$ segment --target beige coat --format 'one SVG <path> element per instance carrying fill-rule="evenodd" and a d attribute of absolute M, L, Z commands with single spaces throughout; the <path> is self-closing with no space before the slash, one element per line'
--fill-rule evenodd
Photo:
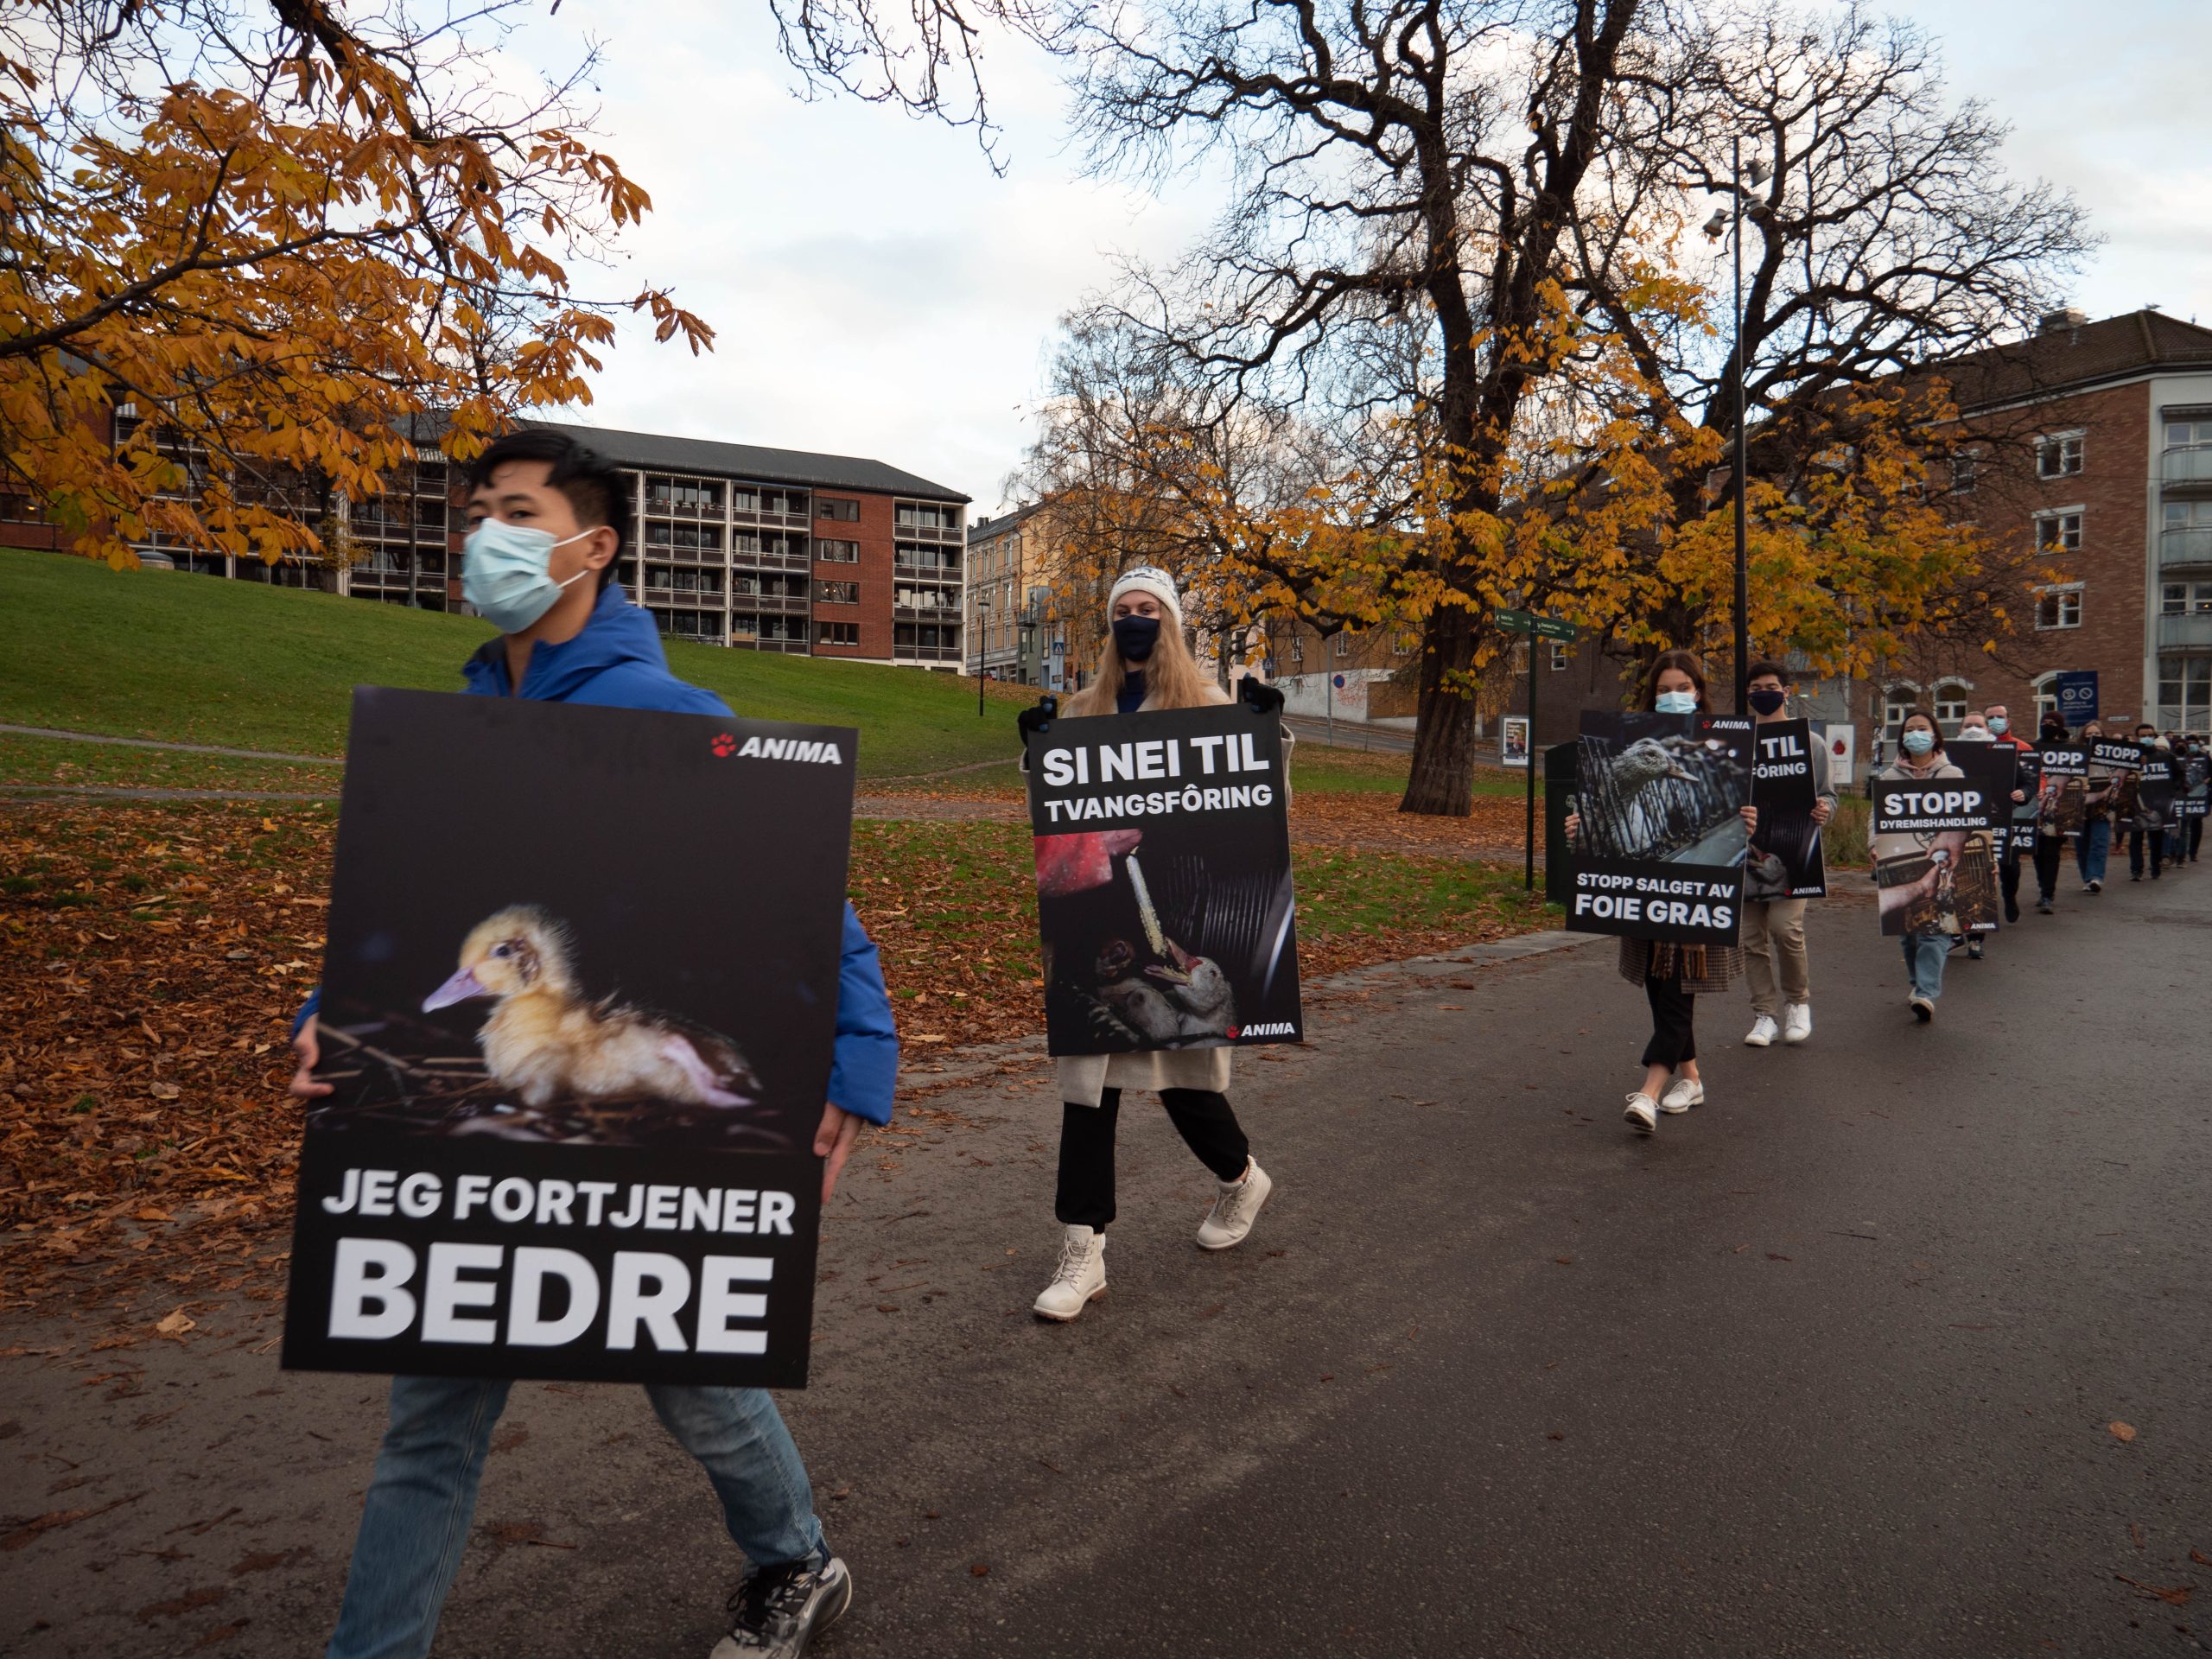
<path fill-rule="evenodd" d="M 1063 1103 L 1094 1107 L 1100 1105 L 1104 1090 L 1109 1087 L 1126 1091 L 1155 1091 L 1169 1088 L 1226 1093 L 1232 1079 L 1231 1047 L 1224 1046 L 1101 1055 L 1063 1056 L 1055 1059 L 1056 1080 Z M 1281 732 L 1285 765 L 1287 805 L 1289 797 L 1287 773 L 1295 737 L 1286 724 Z M 1209 704 L 1224 704 L 1234 700 L 1217 688 L 1209 687 Z M 1149 696 L 1136 712 L 1157 711 Z"/>

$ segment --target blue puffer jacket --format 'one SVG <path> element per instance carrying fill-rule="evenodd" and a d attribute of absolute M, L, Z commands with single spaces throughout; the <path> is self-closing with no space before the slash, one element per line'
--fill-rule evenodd
<path fill-rule="evenodd" d="M 534 646 L 519 695 L 530 699 L 628 709 L 731 716 L 732 712 L 718 696 L 674 677 L 648 613 L 627 604 L 620 585 L 609 582 L 583 630 L 569 641 Z M 845 907 L 834 1058 L 827 1098 L 842 1109 L 880 1125 L 891 1121 L 899 1053 L 896 1029 L 876 950 L 849 902 Z M 469 695 L 508 696 L 510 684 L 503 639 L 496 636 L 478 651 L 463 669 Z M 318 992 L 295 1021 L 295 1033 L 317 1007 Z"/>

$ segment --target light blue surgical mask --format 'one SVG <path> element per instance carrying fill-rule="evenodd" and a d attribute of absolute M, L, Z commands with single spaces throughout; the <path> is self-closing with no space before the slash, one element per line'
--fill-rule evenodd
<path fill-rule="evenodd" d="M 1988 717 L 1987 723 L 1988 728 L 1994 735 L 2002 736 L 2009 730 L 2009 721 L 2007 717 L 2000 715 Z"/>
<path fill-rule="evenodd" d="M 556 548 L 589 537 L 591 530 L 557 542 L 549 531 L 506 523 L 487 516 L 469 531 L 464 543 L 463 594 L 467 602 L 504 634 L 520 633 L 533 625 L 557 601 L 565 588 L 594 572 L 588 567 L 563 583 L 550 577 L 550 556 Z"/>
<path fill-rule="evenodd" d="M 1935 738 L 1933 733 L 1922 728 L 1913 728 L 1904 733 L 1902 739 L 1903 747 L 1907 753 L 1916 757 L 1925 755 L 1931 752 L 1935 745 Z"/>
<path fill-rule="evenodd" d="M 1655 702 L 1656 712 L 1670 715 L 1684 715 L 1694 713 L 1698 706 L 1696 695 L 1693 692 L 1667 691 L 1657 694 Z"/>

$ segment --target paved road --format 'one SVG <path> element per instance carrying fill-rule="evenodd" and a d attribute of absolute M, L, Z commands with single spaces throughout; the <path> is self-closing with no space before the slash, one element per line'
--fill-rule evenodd
<path fill-rule="evenodd" d="M 1860 899 L 1817 912 L 1815 1040 L 1803 1050 L 1744 1051 L 1736 1000 L 1705 1010 L 1711 1104 L 1639 1141 L 1618 1121 L 1644 1012 L 1602 944 L 1497 964 L 1442 962 L 1378 972 L 1321 1010 L 1312 1046 L 1245 1063 L 1238 1094 L 1279 1193 L 1247 1249 L 1209 1257 L 1191 1246 L 1206 1185 L 1156 1115 L 1127 1113 L 1111 1294 L 1072 1327 L 1040 1327 L 1026 1311 L 1051 1255 L 1052 1093 L 1026 1062 L 925 1102 L 970 1121 L 907 1119 L 909 1148 L 855 1173 L 828 1224 L 816 1388 L 791 1402 L 835 1539 L 855 1566 L 861 1598 L 824 1659 L 887 1656 L 2123 1656 L 2201 1652 L 2212 1579 L 2212 1412 L 2207 1409 L 2212 1113 L 2202 1013 L 2212 963 L 2212 875 L 2198 871 L 2032 916 L 1953 977 L 1933 1027 L 1909 1023 L 1900 968 Z M 226 1659 L 310 1653 L 331 1612 L 378 1424 L 376 1382 L 276 1373 L 270 1307 L 250 1304 L 174 1344 L 92 1354 L 86 1326 L 15 1331 L 8 1346 L 69 1342 L 67 1355 L 0 1360 L 0 1510 L 13 1516 L 126 1501 L 0 1556 L 0 1649 L 31 1656 L 209 1651 Z M 634 1389 L 518 1389 L 439 1651 L 490 1659 L 703 1656 L 732 1565 L 702 1481 L 658 1432 Z"/>
<path fill-rule="evenodd" d="M 1285 715 L 1285 721 L 1300 741 L 1388 753 L 1411 753 L 1415 742 L 1413 731 L 1338 718 L 1332 724 L 1325 718 L 1307 715 Z"/>

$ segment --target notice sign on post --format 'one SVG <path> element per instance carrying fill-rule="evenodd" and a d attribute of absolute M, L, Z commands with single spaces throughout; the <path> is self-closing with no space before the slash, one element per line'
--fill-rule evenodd
<path fill-rule="evenodd" d="M 1753 726 L 1752 800 L 1758 809 L 1758 823 L 1751 835 L 1745 878 L 1745 899 L 1752 902 L 1826 896 L 1821 828 L 1812 817 L 1819 798 L 1812 759 L 1815 739 L 1807 721 L 1764 721 Z"/>
<path fill-rule="evenodd" d="M 1991 833 L 1995 808 L 1985 787 L 1972 779 L 1954 777 L 1913 780 L 1876 779 L 1872 803 L 1872 842 L 1881 930 L 1886 935 L 1942 933 L 1955 936 L 1995 930 L 1999 897 Z"/>
<path fill-rule="evenodd" d="M 1530 720 L 1528 716 L 1507 715 L 1501 719 L 1501 765 L 1510 768 L 1525 768 L 1531 765 Z"/>
<path fill-rule="evenodd" d="M 310 1108 L 301 1159 L 283 1363 L 291 1369 L 789 1387 L 806 1381 L 821 1173 L 811 1150 L 832 1059 L 857 734 L 851 730 L 366 688 L 355 693 L 319 1014 L 320 1077 L 334 1090 Z"/>
<path fill-rule="evenodd" d="M 1738 937 L 1747 833 L 1740 811 L 1751 801 L 1752 724 L 1747 718 L 1585 712 L 1575 753 L 1573 798 L 1560 815 L 1568 930 L 1687 944 L 1732 944 Z M 1577 834 L 1564 836 L 1564 819 L 1570 814 L 1577 820 Z"/>
<path fill-rule="evenodd" d="M 1238 705 L 1057 721 L 1027 741 L 1050 1053 L 1058 1056 L 1213 1047 L 1303 1040 L 1287 822 L 1287 785 L 1280 721 Z"/>

